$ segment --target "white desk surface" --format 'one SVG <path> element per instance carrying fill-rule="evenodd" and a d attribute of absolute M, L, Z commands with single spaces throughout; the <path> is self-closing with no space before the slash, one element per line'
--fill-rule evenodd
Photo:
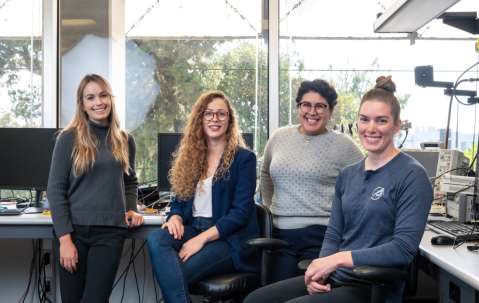
<path fill-rule="evenodd" d="M 438 235 L 434 231 L 426 230 L 420 244 L 420 250 L 422 255 L 438 266 L 471 286 L 477 290 L 479 290 L 479 253 L 468 251 L 466 245 L 472 245 L 472 243 L 465 243 L 455 249 L 451 246 L 444 246 L 432 245 L 430 241 L 432 237 Z"/>
<path fill-rule="evenodd" d="M 52 225 L 52 221 L 50 216 L 41 214 L 22 214 L 17 216 L 0 216 L 0 225 Z M 144 215 L 144 225 L 161 225 L 164 221 L 165 217 L 162 215 Z"/>

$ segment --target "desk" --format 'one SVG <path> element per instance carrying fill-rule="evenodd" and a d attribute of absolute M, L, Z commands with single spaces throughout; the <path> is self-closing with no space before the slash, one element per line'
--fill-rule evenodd
<path fill-rule="evenodd" d="M 53 229 L 51 217 L 41 214 L 24 214 L 17 216 L 0 216 L 0 239 L 53 239 Z M 144 223 L 142 226 L 130 230 L 128 236 L 130 238 L 145 239 L 149 232 L 164 223 L 165 217 L 158 215 L 144 215 Z M 58 276 L 55 274 L 55 278 L 51 282 L 52 289 L 50 294 L 52 302 L 60 302 L 59 293 L 57 290 L 58 280 Z M 56 273 L 56 262 L 51 262 L 51 272 Z M 52 258 L 56 260 L 54 248 L 52 250 Z"/>
<path fill-rule="evenodd" d="M 433 246 L 430 241 L 433 236 L 438 235 L 434 231 L 426 230 L 420 244 L 420 254 L 438 267 L 439 271 L 438 281 L 440 302 L 471 302 L 479 302 L 479 270 L 479 253 L 469 252 L 464 244 L 454 250 L 451 246 Z"/>
<path fill-rule="evenodd" d="M 49 239 L 53 238 L 51 217 L 41 214 L 24 214 L 17 216 L 0 216 L 0 238 L 21 239 Z M 149 232 L 153 229 L 164 223 L 165 217 L 160 215 L 144 215 L 144 224 L 137 228 L 130 230 L 129 237 L 136 238 L 145 239 Z"/>

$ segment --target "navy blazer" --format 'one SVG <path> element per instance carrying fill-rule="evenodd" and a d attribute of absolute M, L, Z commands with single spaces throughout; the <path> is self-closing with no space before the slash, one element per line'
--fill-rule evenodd
<path fill-rule="evenodd" d="M 212 203 L 213 221 L 219 232 L 220 239 L 226 241 L 230 247 L 235 268 L 240 271 L 258 271 L 258 257 L 255 250 L 249 247 L 246 243 L 247 240 L 258 237 L 259 232 L 254 201 L 254 195 L 256 187 L 256 157 L 254 153 L 244 148 L 239 148 L 227 173 L 225 173 L 224 177 L 214 182 L 212 188 Z M 171 205 L 171 209 L 168 217 L 175 215 L 181 215 L 184 225 L 190 225 L 193 219 L 192 212 L 194 196 L 187 200 L 174 199 Z"/>

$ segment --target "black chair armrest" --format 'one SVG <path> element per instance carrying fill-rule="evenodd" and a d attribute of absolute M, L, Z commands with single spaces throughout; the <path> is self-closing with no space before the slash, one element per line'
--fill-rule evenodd
<path fill-rule="evenodd" d="M 250 246 L 262 249 L 273 250 L 277 250 L 283 248 L 285 248 L 289 246 L 288 242 L 287 242 L 283 240 L 271 238 L 253 238 L 255 239 L 251 239 L 246 242 Z"/>
<path fill-rule="evenodd" d="M 408 276 L 408 271 L 392 267 L 386 267 L 364 266 L 360 266 L 353 269 L 353 273 L 360 279 L 368 281 L 372 283 L 388 283 L 400 280 L 405 280 Z"/>
<path fill-rule="evenodd" d="M 303 259 L 305 260 L 301 260 L 297 265 L 299 270 L 303 272 L 305 272 L 310 264 L 311 264 L 313 260 L 311 259 Z"/>

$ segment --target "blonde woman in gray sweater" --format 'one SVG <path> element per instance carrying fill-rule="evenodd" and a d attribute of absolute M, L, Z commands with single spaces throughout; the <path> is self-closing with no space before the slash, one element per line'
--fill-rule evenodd
<path fill-rule="evenodd" d="M 298 275 L 297 262 L 303 259 L 317 258 L 319 253 L 329 219 L 334 192 L 336 178 L 342 169 L 362 159 L 363 155 L 355 144 L 350 138 L 343 134 L 328 130 L 327 126 L 337 102 L 337 94 L 334 88 L 324 80 L 317 79 L 312 81 L 303 81 L 299 87 L 296 99 L 299 125 L 286 126 L 275 131 L 268 141 L 265 149 L 261 171 L 261 191 L 264 204 L 269 207 L 273 214 L 274 222 L 273 237 L 289 241 L 290 247 L 275 254 L 273 258 L 274 263 L 272 276 L 274 281 L 284 280 Z"/>

